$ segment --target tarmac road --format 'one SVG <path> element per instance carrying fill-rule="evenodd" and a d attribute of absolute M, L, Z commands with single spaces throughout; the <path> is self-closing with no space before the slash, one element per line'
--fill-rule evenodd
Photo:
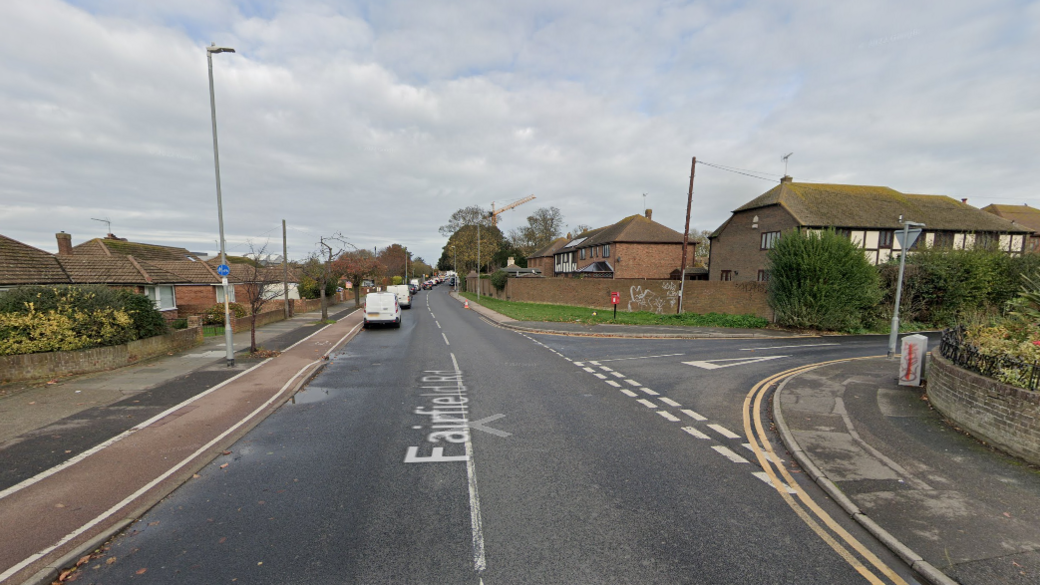
<path fill-rule="evenodd" d="M 797 468 L 770 437 L 745 437 L 743 402 L 757 380 L 802 364 L 885 352 L 882 338 L 774 340 L 650 340 L 594 339 L 528 334 L 495 327 L 447 296 L 444 286 L 417 296 L 400 329 L 368 329 L 333 356 L 333 362 L 303 391 L 116 539 L 105 557 L 92 562 L 80 581 L 96 583 L 328 583 L 877 583 L 917 583 L 916 575 L 843 515 L 817 488 L 799 477 Z M 775 487 L 756 460 L 767 443 L 798 484 Z M 805 495 L 800 508 L 789 503 L 797 492 Z"/>

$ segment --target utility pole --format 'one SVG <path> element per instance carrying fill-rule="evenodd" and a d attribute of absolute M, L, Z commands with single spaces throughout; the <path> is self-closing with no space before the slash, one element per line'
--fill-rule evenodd
<path fill-rule="evenodd" d="M 478 262 L 477 271 L 477 281 L 476 285 L 477 291 L 477 299 L 479 303 L 481 285 L 480 278 L 480 268 L 481 270 L 480 261 L 480 222 L 478 219 L 477 230 L 477 258 Z"/>
<path fill-rule="evenodd" d="M 681 314 L 683 307 L 683 299 L 685 280 L 685 274 L 687 262 L 687 252 L 689 237 L 689 228 L 691 215 L 692 201 L 692 193 L 695 173 L 696 157 L 692 157 L 691 170 L 688 197 L 688 201 L 683 242 L 681 271 L 680 276 L 680 293 L 677 305 L 677 314 Z"/>
<path fill-rule="evenodd" d="M 283 300 L 284 318 L 287 320 L 291 318 L 291 314 L 289 306 L 288 285 L 287 243 L 286 236 L 286 222 L 283 218 L 282 222 L 283 242 Z"/>

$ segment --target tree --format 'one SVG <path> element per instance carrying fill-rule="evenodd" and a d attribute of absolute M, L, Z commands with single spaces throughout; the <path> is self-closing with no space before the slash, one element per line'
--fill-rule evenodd
<path fill-rule="evenodd" d="M 432 274 L 434 271 L 434 267 L 427 263 L 421 257 L 417 257 L 411 261 L 411 274 L 419 275 L 428 274 Z M 451 268 L 446 268 L 442 270 L 447 270 Z"/>
<path fill-rule="evenodd" d="M 714 232 L 710 230 L 701 230 L 690 234 L 690 239 L 697 243 L 694 261 L 694 266 L 706 267 L 709 259 L 710 245 L 710 241 L 709 237 Z"/>
<path fill-rule="evenodd" d="M 463 273 L 477 269 L 478 259 L 478 240 L 477 225 L 469 225 L 462 227 L 452 234 L 444 248 L 441 259 L 438 263 L 439 266 L 453 265 L 456 252 L 458 261 L 458 270 Z M 495 255 L 502 246 L 504 239 L 502 233 L 496 226 L 481 226 L 479 237 L 479 257 L 481 265 L 486 266 L 492 263 Z M 456 250 L 451 250 L 454 245 Z"/>
<path fill-rule="evenodd" d="M 563 214 L 556 206 L 547 208 L 540 208 L 527 218 L 528 224 L 510 231 L 509 240 L 511 246 L 516 252 L 517 259 L 526 257 L 537 250 L 544 247 L 561 235 L 563 228 Z"/>
<path fill-rule="evenodd" d="M 385 274 L 390 277 L 406 275 L 406 271 L 408 266 L 408 261 L 410 254 L 407 249 L 399 244 L 394 243 L 378 252 L 377 258 L 383 266 L 385 270 Z"/>
<path fill-rule="evenodd" d="M 795 230 L 787 231 L 767 254 L 770 265 L 768 286 L 769 304 L 775 310 L 777 323 L 788 326 L 829 330 L 850 330 L 861 326 L 865 314 L 877 304 L 881 298 L 877 269 L 868 261 L 859 247 L 848 239 L 829 229 L 822 232 L 801 233 Z"/>
<path fill-rule="evenodd" d="M 367 278 L 373 278 L 379 271 L 381 266 L 374 254 L 366 249 L 355 249 L 342 253 L 333 263 L 333 268 L 336 273 L 342 275 L 352 282 L 355 289 L 355 306 L 360 307 L 360 282 Z"/>
<path fill-rule="evenodd" d="M 451 215 L 447 224 L 440 227 L 439 231 L 443 236 L 450 237 L 463 227 L 473 225 L 480 224 L 490 228 L 493 224 L 488 211 L 478 206 L 470 206 L 458 210 Z"/>
<path fill-rule="evenodd" d="M 320 292 L 322 321 L 328 321 L 328 303 L 326 293 L 327 285 L 336 283 L 342 273 L 337 271 L 334 261 L 346 251 L 345 246 L 351 246 L 340 232 L 338 232 L 330 236 L 320 236 L 318 244 L 318 249 L 309 256 L 308 261 L 303 264 L 302 271 L 304 275 L 313 279 L 317 282 Z"/>
<path fill-rule="evenodd" d="M 257 352 L 256 338 L 256 321 L 257 315 L 269 301 L 280 296 L 281 291 L 273 285 L 281 283 L 281 275 L 279 269 L 264 267 L 260 260 L 267 257 L 267 243 L 260 247 L 254 246 L 253 242 L 248 242 L 249 252 L 246 256 L 251 262 L 235 264 L 236 275 L 241 279 L 246 298 L 244 299 L 250 315 L 250 332 L 251 338 L 250 353 Z"/>
<path fill-rule="evenodd" d="M 579 235 L 592 229 L 594 229 L 590 225 L 584 224 L 577 224 L 573 229 L 571 233 L 572 237 L 576 237 Z"/>

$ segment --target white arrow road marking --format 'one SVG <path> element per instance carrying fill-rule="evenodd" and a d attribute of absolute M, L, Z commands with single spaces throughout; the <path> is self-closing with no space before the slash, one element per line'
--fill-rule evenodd
<path fill-rule="evenodd" d="M 467 423 L 468 428 L 479 430 L 501 437 L 507 437 L 511 436 L 511 433 L 488 427 L 484 424 L 500 419 L 506 416 L 503 414 L 495 414 L 476 421 L 471 421 Z"/>
<path fill-rule="evenodd" d="M 697 361 L 681 362 L 684 364 L 708 370 L 712 370 L 729 367 L 742 365 L 771 360 L 789 357 L 791 356 L 765 356 L 753 358 L 737 358 Z M 721 362 L 734 362 L 730 363 L 721 364 Z"/>

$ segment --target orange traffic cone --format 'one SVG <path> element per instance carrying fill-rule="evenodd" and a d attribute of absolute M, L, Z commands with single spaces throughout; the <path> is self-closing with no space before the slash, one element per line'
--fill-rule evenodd
<path fill-rule="evenodd" d="M 468 300 L 466 300 L 464 305 L 464 309 L 469 309 L 469 305 Z"/>

